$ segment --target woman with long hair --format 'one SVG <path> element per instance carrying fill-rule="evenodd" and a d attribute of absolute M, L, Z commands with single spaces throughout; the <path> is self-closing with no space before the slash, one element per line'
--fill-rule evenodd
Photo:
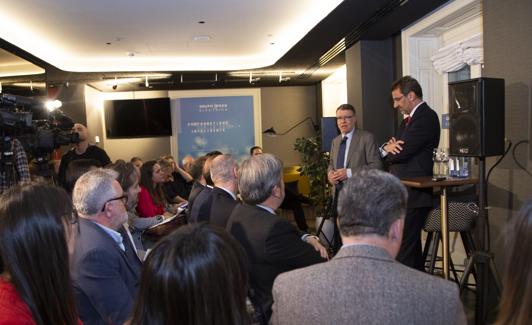
<path fill-rule="evenodd" d="M 524 204 L 519 212 L 510 223 L 508 234 L 509 241 L 508 246 L 509 257 L 507 261 L 503 282 L 503 289 L 499 311 L 498 318 L 495 324 L 500 325 L 524 325 L 529 324 L 532 320 L 532 290 L 529 289 L 532 287 L 532 199 Z"/>
<path fill-rule="evenodd" d="M 138 197 L 137 210 L 139 216 L 144 218 L 167 214 L 169 217 L 172 213 L 166 213 L 166 207 L 167 203 L 165 197 L 163 189 L 163 184 L 166 180 L 166 174 L 162 169 L 158 162 L 153 160 L 144 163 L 140 169 L 141 174 L 140 181 L 140 192 Z"/>
<path fill-rule="evenodd" d="M 144 230 L 165 220 L 163 215 L 157 215 L 153 217 L 143 218 L 139 218 L 136 210 L 140 188 L 139 183 L 140 173 L 137 167 L 133 163 L 117 162 L 115 163 L 106 167 L 115 170 L 118 174 L 118 179 L 123 191 L 127 196 L 128 227 L 132 236 L 134 244 L 140 257 L 142 258 L 145 252 L 141 236 Z"/>
<path fill-rule="evenodd" d="M 134 308 L 131 324 L 177 324 L 232 325 L 249 324 L 249 317 L 246 311 L 246 299 L 248 278 L 243 248 L 222 228 L 204 224 L 200 225 L 185 225 L 159 241 L 147 258 L 141 277 L 140 289 Z"/>
<path fill-rule="evenodd" d="M 3 193 L 0 197 L 0 324 L 60 324 L 71 325 L 79 323 L 70 277 L 69 264 L 69 253 L 73 253 L 77 223 L 77 216 L 74 212 L 70 199 L 63 189 L 53 186 L 35 183 L 22 186 L 14 186 Z"/>

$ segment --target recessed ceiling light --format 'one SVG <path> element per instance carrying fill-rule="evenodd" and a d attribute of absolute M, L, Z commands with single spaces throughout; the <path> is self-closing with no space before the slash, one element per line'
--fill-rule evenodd
<path fill-rule="evenodd" d="M 210 41 L 211 39 L 212 38 L 208 35 L 196 35 L 195 37 L 194 35 L 192 39 L 195 41 Z"/>

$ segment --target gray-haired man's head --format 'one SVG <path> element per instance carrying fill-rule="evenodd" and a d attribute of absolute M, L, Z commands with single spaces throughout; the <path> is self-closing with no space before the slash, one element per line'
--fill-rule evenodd
<path fill-rule="evenodd" d="M 238 183 L 239 191 L 244 202 L 251 204 L 258 204 L 263 202 L 270 197 L 275 186 L 281 186 L 284 192 L 284 187 L 282 187 L 282 174 L 283 166 L 281 160 L 270 154 L 263 154 L 250 157 L 242 163 L 239 170 L 239 179 Z"/>
<path fill-rule="evenodd" d="M 73 203 L 78 213 L 88 216 L 94 215 L 100 212 L 105 205 L 106 201 L 119 195 L 113 185 L 116 181 L 118 175 L 115 171 L 108 169 L 95 169 L 84 174 L 76 181 L 72 195 Z"/>
<path fill-rule="evenodd" d="M 393 222 L 404 217 L 406 211 L 407 193 L 406 189 L 395 176 L 379 170 L 373 169 L 361 169 L 353 174 L 345 183 L 339 194 L 338 201 L 338 223 L 341 235 L 346 237 L 351 236 L 370 234 L 386 236 Z"/>
<path fill-rule="evenodd" d="M 215 185 L 221 183 L 236 181 L 235 169 L 238 169 L 238 164 L 234 158 L 229 154 L 224 154 L 218 156 L 214 158 L 211 165 L 210 170 L 211 177 Z"/>

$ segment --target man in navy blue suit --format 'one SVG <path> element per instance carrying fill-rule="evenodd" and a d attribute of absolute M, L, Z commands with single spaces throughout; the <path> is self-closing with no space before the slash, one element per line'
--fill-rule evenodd
<path fill-rule="evenodd" d="M 238 178 L 237 180 L 238 165 L 237 161 L 228 154 L 224 154 L 214 158 L 210 167 L 210 173 L 214 186 L 212 189 L 202 191 L 198 196 L 195 202 L 191 215 L 191 222 L 207 222 L 225 228 L 228 219 L 233 209 L 238 203 L 236 195 L 238 190 Z"/>
<path fill-rule="evenodd" d="M 391 173 L 400 178 L 407 177 L 432 176 L 433 170 L 432 151 L 439 146 L 440 128 L 438 116 L 423 100 L 422 90 L 417 80 L 409 76 L 405 76 L 394 82 L 391 88 L 394 107 L 406 116 L 396 135 L 381 147 L 381 153 L 384 157 Z M 432 188 L 424 189 L 409 188 L 403 240 L 397 259 L 400 263 L 423 271 L 424 262 L 422 258 L 421 241 L 421 230 L 432 207 Z"/>
<path fill-rule="evenodd" d="M 111 170 L 97 169 L 82 175 L 77 181 L 73 191 L 73 203 L 79 215 L 80 230 L 71 263 L 73 285 L 80 318 L 84 324 L 123 324 L 127 319 L 132 309 L 138 287 L 141 263 L 123 225 L 127 219 L 126 205 L 127 201 L 127 194 L 123 193 L 121 186 L 116 180 L 117 173 Z"/>

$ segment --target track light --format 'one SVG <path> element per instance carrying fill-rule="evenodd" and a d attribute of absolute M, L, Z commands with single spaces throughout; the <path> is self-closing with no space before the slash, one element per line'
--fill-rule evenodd
<path fill-rule="evenodd" d="M 118 85 L 118 81 L 116 76 L 115 77 L 113 86 L 112 84 L 112 89 L 115 90 L 117 89 Z"/>
<path fill-rule="evenodd" d="M 252 72 L 250 72 L 249 77 L 249 83 L 252 84 L 256 83 L 256 82 L 260 81 L 260 77 L 253 78 L 253 76 Z"/>
<path fill-rule="evenodd" d="M 290 77 L 284 77 L 283 79 L 282 72 L 281 70 L 279 73 L 279 83 L 286 82 L 284 81 L 289 81 L 290 79 Z"/>

